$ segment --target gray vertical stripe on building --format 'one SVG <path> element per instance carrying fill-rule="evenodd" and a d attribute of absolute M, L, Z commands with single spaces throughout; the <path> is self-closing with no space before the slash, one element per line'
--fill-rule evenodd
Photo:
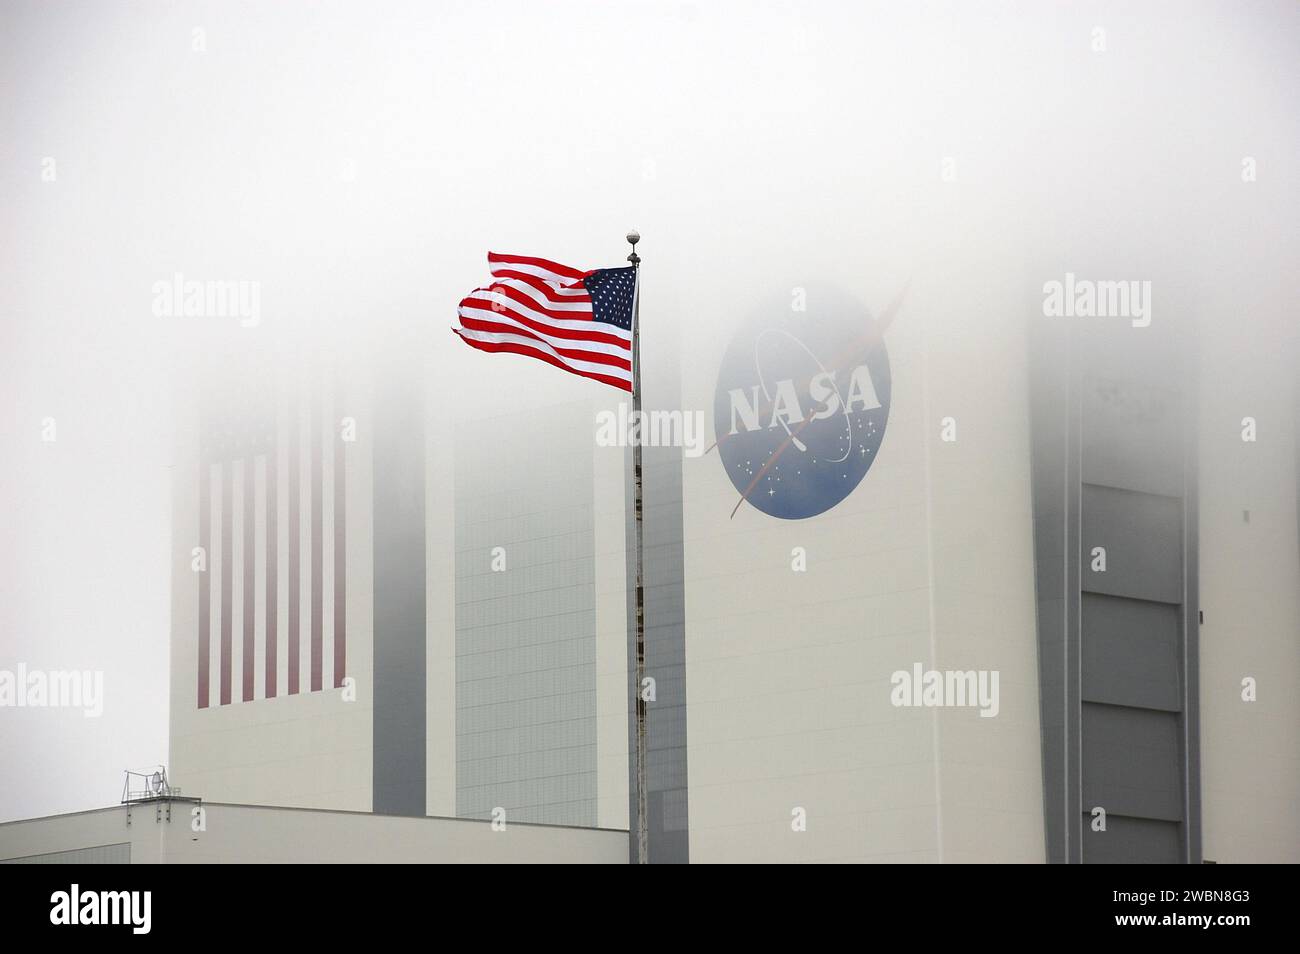
<path fill-rule="evenodd" d="M 650 863 L 687 863 L 689 859 L 689 827 L 688 804 L 682 469 L 681 447 L 645 447 L 643 453 L 643 525 L 646 676 L 655 680 L 656 699 L 647 708 L 647 757 L 649 856 Z M 628 660 L 635 660 L 635 584 L 632 522 L 634 518 L 632 456 L 629 448 L 626 467 L 628 634 Z M 644 407 L 676 407 L 681 399 L 675 367 L 663 362 L 649 394 L 667 399 Z M 635 752 L 635 670 L 629 664 L 629 752 Z M 629 825 L 636 831 L 637 809 L 635 767 L 629 758 Z M 630 839 L 630 861 L 637 862 L 635 841 Z"/>
<path fill-rule="evenodd" d="M 456 813 L 463 817 L 491 819 L 494 809 L 503 808 L 509 821 L 596 827 L 597 815 L 594 433 L 590 402 L 527 411 L 460 428 L 455 443 L 456 662 Z"/>
<path fill-rule="evenodd" d="M 1048 861 L 1200 861 L 1200 829 L 1197 615 L 1195 393 L 1186 341 L 1114 326 L 1079 327 L 1077 323 L 1035 333 L 1031 377 L 1035 551 L 1038 605 L 1046 835 Z M 1093 548 L 1105 547 L 1106 570 L 1092 570 Z M 1092 810 L 1106 809 L 1106 831 L 1093 830 Z"/>
<path fill-rule="evenodd" d="M 1082 707 L 1082 591 L 1081 529 L 1083 520 L 1082 463 L 1083 426 L 1080 405 L 1077 399 L 1083 372 L 1079 358 L 1071 348 L 1068 360 L 1066 416 L 1067 424 L 1065 482 L 1066 549 L 1065 553 L 1066 605 L 1065 627 L 1066 645 L 1065 662 L 1066 778 L 1064 810 L 1069 823 L 1066 832 L 1065 856 L 1068 863 L 1080 863 L 1083 859 L 1082 829 L 1073 824 L 1083 810 L 1084 721 Z"/>
<path fill-rule="evenodd" d="M 411 816 L 426 815 L 426 635 L 424 409 L 418 375 L 393 373 L 379 376 L 373 419 L 373 589 L 374 595 L 373 812 Z"/>
<path fill-rule="evenodd" d="M 1049 863 L 1066 863 L 1066 844 L 1074 819 L 1067 810 L 1066 791 L 1071 774 L 1067 762 L 1067 703 L 1066 699 L 1068 594 L 1073 548 L 1068 541 L 1067 475 L 1069 471 L 1069 380 L 1060 371 L 1067 366 L 1068 352 L 1064 336 L 1038 330 L 1034 336 L 1030 372 L 1031 462 L 1039 666 L 1046 858 Z"/>

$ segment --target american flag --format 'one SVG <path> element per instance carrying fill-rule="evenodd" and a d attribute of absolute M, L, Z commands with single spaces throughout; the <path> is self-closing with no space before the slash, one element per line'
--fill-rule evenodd
<path fill-rule="evenodd" d="M 636 279 L 634 267 L 581 270 L 540 258 L 489 252 L 488 259 L 494 282 L 464 297 L 458 308 L 460 327 L 453 329 L 469 346 L 488 352 L 510 352 L 540 359 L 577 375 L 588 377 L 627 391 L 632 391 L 632 328 Z"/>
<path fill-rule="evenodd" d="M 250 374 L 238 397 L 212 405 L 201 415 L 199 443 L 199 544 L 206 556 L 206 569 L 199 574 L 197 705 L 200 709 L 342 686 L 346 664 L 345 592 L 346 588 L 346 473 L 335 388 L 326 386 L 327 376 L 314 372 L 277 388 L 270 384 L 271 375 Z"/>

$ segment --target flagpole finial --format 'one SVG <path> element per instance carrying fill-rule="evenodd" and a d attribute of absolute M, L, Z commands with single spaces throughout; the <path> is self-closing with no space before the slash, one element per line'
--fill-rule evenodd
<path fill-rule="evenodd" d="M 637 230 L 633 229 L 627 233 L 626 238 L 628 242 L 632 245 L 632 249 L 631 253 L 628 257 L 628 261 L 632 263 L 634 266 L 639 264 L 640 258 L 636 251 L 636 245 L 640 240 L 641 236 Z"/>

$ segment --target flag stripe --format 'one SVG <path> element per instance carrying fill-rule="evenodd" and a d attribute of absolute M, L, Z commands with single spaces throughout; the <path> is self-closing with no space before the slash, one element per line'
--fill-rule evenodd
<path fill-rule="evenodd" d="M 590 305 L 591 299 L 584 285 L 569 286 L 546 282 L 534 276 L 508 270 L 502 270 L 493 275 L 497 280 L 494 284 L 502 283 L 509 284 L 557 306 L 578 305 Z"/>
<path fill-rule="evenodd" d="M 507 309 L 553 329 L 558 333 L 589 340 L 606 341 L 627 350 L 631 341 L 631 332 L 605 322 L 593 321 L 590 305 L 584 305 L 580 311 L 558 311 L 538 306 L 536 300 L 499 285 L 487 288 L 475 289 L 460 304 L 477 303 L 476 307 L 487 307 L 493 310 Z"/>
<path fill-rule="evenodd" d="M 476 290 L 480 292 L 489 292 L 511 298 L 523 305 L 550 318 L 585 321 L 592 324 L 592 309 L 590 300 L 579 300 L 573 299 L 556 301 L 526 283 L 511 279 L 506 279 Z"/>
<path fill-rule="evenodd" d="M 631 390 L 632 368 L 632 299 L 635 288 L 631 269 L 585 271 L 541 258 L 488 252 L 489 267 L 496 281 L 486 287 L 473 290 L 458 306 L 459 327 L 454 329 L 464 342 L 482 351 L 513 353 L 537 358 L 576 374 L 592 378 L 625 390 Z"/>
<path fill-rule="evenodd" d="M 493 353 L 515 353 L 540 359 L 575 374 L 591 378 L 624 390 L 631 391 L 631 378 L 589 370 L 580 370 L 546 349 L 545 344 L 527 339 L 522 339 L 512 335 L 489 334 L 464 330 L 453 329 L 465 343 L 480 350 Z"/>
<path fill-rule="evenodd" d="M 581 280 L 588 272 L 537 257 L 488 252 L 489 265 L 494 274 L 500 269 L 516 270 L 562 284 Z"/>
<path fill-rule="evenodd" d="M 546 327 L 517 317 L 507 311 L 497 311 L 467 307 L 460 310 L 461 326 L 473 330 L 492 332 L 514 333 L 546 342 L 560 355 L 597 363 L 608 364 L 630 370 L 630 360 L 626 350 L 603 342 L 589 342 L 551 334 Z"/>
<path fill-rule="evenodd" d="M 526 334 L 517 329 L 505 327 L 478 329 L 467 327 L 459 329 L 463 339 L 472 339 L 482 342 L 505 342 L 517 344 L 551 356 L 568 369 L 582 376 L 590 372 L 612 376 L 622 380 L 631 381 L 631 369 L 587 359 L 585 355 L 580 356 L 567 353 L 567 349 L 558 349 L 537 337 Z"/>
<path fill-rule="evenodd" d="M 630 334 L 625 339 L 619 329 L 611 324 L 582 319 L 558 319 L 546 316 L 504 296 L 481 290 L 472 293 L 462 300 L 458 308 L 458 314 L 462 314 L 466 308 L 488 314 L 476 316 L 482 318 L 495 314 L 510 314 L 535 329 L 577 342 L 590 342 L 607 344 L 624 353 L 630 353 Z"/>

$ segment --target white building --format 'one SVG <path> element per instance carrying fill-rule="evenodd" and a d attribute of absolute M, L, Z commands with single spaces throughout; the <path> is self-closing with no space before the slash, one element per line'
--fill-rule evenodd
<path fill-rule="evenodd" d="M 1166 292 L 1157 321 L 1044 317 L 1042 299 L 980 301 L 976 315 L 939 281 L 912 283 L 869 360 L 875 398 L 810 426 L 732 516 L 747 481 L 791 434 L 792 408 L 770 419 L 776 362 L 842 364 L 869 309 L 883 322 L 898 288 L 802 288 L 804 312 L 779 295 L 735 320 L 698 329 L 688 359 L 664 336 L 646 335 L 647 407 L 702 413 L 710 450 L 652 447 L 647 453 L 647 555 L 652 859 L 665 861 L 1296 860 L 1300 722 L 1294 687 L 1300 614 L 1295 401 L 1273 383 L 1294 374 L 1294 354 L 1256 347 Z M 579 380 L 564 399 L 525 408 L 513 393 L 458 401 L 464 383 L 439 371 L 434 364 L 318 376 L 248 410 L 239 442 L 208 452 L 208 539 L 200 529 L 198 433 L 187 433 L 189 470 L 177 486 L 171 769 L 187 791 L 218 801 L 473 818 L 621 829 L 628 828 L 627 449 L 598 446 L 597 426 L 619 395 Z M 927 671 L 998 674 L 996 709 L 894 705 L 894 673 Z M 304 488 L 295 549 L 288 493 L 277 496 L 275 568 L 266 566 L 266 459 L 275 434 L 277 486 Z M 203 668 L 200 598 L 206 584 L 208 705 L 196 704 Z M 224 542 L 220 482 L 233 470 L 231 535 Z M 289 602 L 294 560 L 299 578 L 296 676 Z M 277 590 L 274 647 L 266 639 L 268 578 Z M 208 575 L 191 571 L 195 544 L 209 547 Z M 501 358 L 484 373 L 517 374 L 524 359 Z M 743 431 L 754 403 L 765 405 L 756 432 Z M 316 454 L 322 511 L 312 508 Z"/>

